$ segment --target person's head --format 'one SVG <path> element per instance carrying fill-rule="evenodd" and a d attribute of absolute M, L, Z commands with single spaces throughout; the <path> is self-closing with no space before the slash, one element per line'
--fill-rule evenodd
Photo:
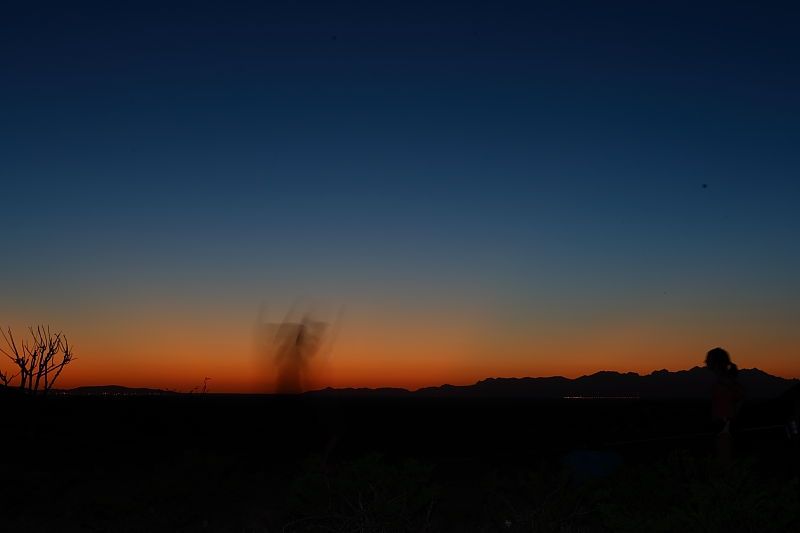
<path fill-rule="evenodd" d="M 719 376 L 736 377 L 738 369 L 736 365 L 732 363 L 729 355 L 727 351 L 720 347 L 716 347 L 708 351 L 705 362 L 706 366 L 716 374 Z"/>

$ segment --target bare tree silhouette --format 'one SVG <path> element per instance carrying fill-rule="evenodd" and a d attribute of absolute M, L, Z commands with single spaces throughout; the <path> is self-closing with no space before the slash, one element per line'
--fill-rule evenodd
<path fill-rule="evenodd" d="M 189 394 L 199 393 L 202 394 L 206 394 L 207 392 L 207 383 L 212 379 L 209 377 L 205 377 L 203 381 L 202 385 L 198 385 L 192 388 L 189 392 Z"/>
<path fill-rule="evenodd" d="M 66 337 L 62 332 L 52 333 L 49 326 L 38 326 L 34 328 L 29 326 L 30 339 L 17 343 L 10 327 L 6 331 L 0 330 L 7 348 L 0 348 L 0 352 L 15 364 L 18 370 L 15 374 L 0 373 L 0 379 L 6 386 L 10 385 L 13 379 L 19 377 L 19 389 L 31 394 L 46 394 L 53 386 L 65 367 L 74 360 L 74 355 Z"/>

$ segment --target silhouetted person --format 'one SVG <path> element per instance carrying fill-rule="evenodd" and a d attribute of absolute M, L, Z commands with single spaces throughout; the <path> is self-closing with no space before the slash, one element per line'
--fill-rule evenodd
<path fill-rule="evenodd" d="M 712 389 L 712 415 L 717 432 L 716 441 L 717 458 L 721 466 L 726 467 L 730 465 L 732 457 L 732 448 L 731 435 L 732 425 L 744 400 L 745 394 L 744 388 L 737 380 L 738 368 L 731 360 L 727 351 L 718 346 L 707 353 L 705 364 L 715 375 L 716 379 Z"/>
<path fill-rule="evenodd" d="M 800 384 L 796 384 L 784 394 L 787 420 L 785 430 L 790 442 L 790 446 L 794 475 L 800 477 Z"/>

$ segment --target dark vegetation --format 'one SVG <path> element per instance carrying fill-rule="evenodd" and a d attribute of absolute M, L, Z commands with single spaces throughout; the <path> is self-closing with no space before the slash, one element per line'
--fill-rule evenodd
<path fill-rule="evenodd" d="M 17 339 L 10 328 L 4 331 L 0 330 L 5 346 L 0 345 L 0 354 L 4 355 L 13 365 L 14 370 L 9 372 L 0 371 L 0 384 L 4 386 L 11 386 L 16 379 L 18 389 L 29 395 L 39 394 L 44 395 L 52 389 L 65 367 L 74 360 L 74 355 L 67 338 L 62 332 L 52 332 L 49 326 L 28 327 L 28 338 Z"/>
<path fill-rule="evenodd" d="M 725 471 L 714 463 L 712 437 L 691 435 L 708 431 L 708 400 L 566 400 L 469 398 L 260 396 L 195 394 L 151 396 L 51 396 L 47 398 L 9 395 L 0 396 L 3 424 L 0 501 L 4 531 L 335 531 L 388 532 L 451 531 L 619 532 L 660 531 L 794 531 L 798 526 L 797 448 L 780 427 L 737 435 L 737 461 Z M 748 403 L 741 414 L 740 428 L 781 423 L 792 406 L 790 398 Z M 586 449 L 605 457 L 618 457 L 621 465 L 602 476 L 567 468 L 569 453 Z"/>

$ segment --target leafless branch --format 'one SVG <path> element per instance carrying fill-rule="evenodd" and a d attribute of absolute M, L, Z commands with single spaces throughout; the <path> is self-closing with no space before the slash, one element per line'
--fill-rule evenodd
<path fill-rule="evenodd" d="M 10 328 L 5 331 L 0 330 L 7 348 L 0 348 L 1 352 L 16 365 L 19 371 L 11 375 L 0 371 L 0 379 L 5 385 L 9 385 L 13 379 L 19 376 L 19 388 L 31 394 L 45 394 L 51 389 L 63 370 L 74 358 L 74 354 L 65 335 L 61 332 L 52 333 L 49 326 L 28 327 L 30 339 L 18 344 Z"/>

